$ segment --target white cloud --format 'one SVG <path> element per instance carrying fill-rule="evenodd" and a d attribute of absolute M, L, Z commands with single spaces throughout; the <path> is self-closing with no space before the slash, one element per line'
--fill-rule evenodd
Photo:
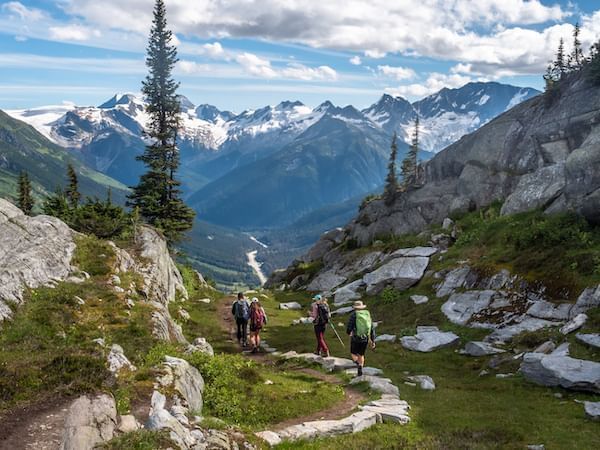
<path fill-rule="evenodd" d="M 34 8 L 29 8 L 19 2 L 15 1 L 11 1 L 3 4 L 1 9 L 7 12 L 12 15 L 17 16 L 22 20 L 34 22 L 44 19 L 46 15 L 42 10 Z"/>
<path fill-rule="evenodd" d="M 374 59 L 381 59 L 385 57 L 387 52 L 381 51 L 378 49 L 369 49 L 364 51 L 365 55 L 365 56 Z"/>
<path fill-rule="evenodd" d="M 458 88 L 474 80 L 471 77 L 457 74 L 448 75 L 435 72 L 430 74 L 426 81 L 422 83 L 416 83 L 394 87 L 386 88 L 385 91 L 393 96 L 423 97 L 430 95 L 444 88 Z"/>
<path fill-rule="evenodd" d="M 349 62 L 353 65 L 361 65 L 362 63 L 362 62 L 361 58 L 357 55 L 350 58 Z"/>
<path fill-rule="evenodd" d="M 93 37 L 97 38 L 101 36 L 100 30 L 93 29 L 85 26 L 73 24 L 73 25 L 50 27 L 49 31 L 51 39 L 63 41 L 87 41 Z"/>
<path fill-rule="evenodd" d="M 187 75 L 203 74 L 204 73 L 210 72 L 210 66 L 204 64 L 200 64 L 196 62 L 187 60 L 181 60 L 177 62 L 176 68 L 177 72 Z"/>
<path fill-rule="evenodd" d="M 25 36 L 21 35 L 17 35 L 14 37 L 15 41 L 20 42 L 25 42 L 29 39 Z"/>
<path fill-rule="evenodd" d="M 280 78 L 306 81 L 321 80 L 336 80 L 338 76 L 336 71 L 328 66 L 321 66 L 314 68 L 308 67 L 299 63 L 291 63 L 282 68 L 276 68 L 272 66 L 270 61 L 251 53 L 245 52 L 235 56 L 235 60 L 243 67 L 246 72 L 254 76 L 267 79 Z"/>
<path fill-rule="evenodd" d="M 397 80 L 408 80 L 416 77 L 416 73 L 413 69 L 404 67 L 395 67 L 387 65 L 380 65 L 382 66 L 377 66 L 379 73 L 385 76 L 394 78 Z"/>

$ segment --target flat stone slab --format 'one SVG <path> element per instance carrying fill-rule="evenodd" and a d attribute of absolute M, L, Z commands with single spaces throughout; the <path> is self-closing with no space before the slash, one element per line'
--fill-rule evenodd
<path fill-rule="evenodd" d="M 510 340 L 515 336 L 526 331 L 536 331 L 543 328 L 554 327 L 561 325 L 561 323 L 535 318 L 525 316 L 525 318 L 519 323 L 500 328 L 494 331 L 488 336 L 485 339 L 486 342 L 505 342 Z"/>
<path fill-rule="evenodd" d="M 572 358 L 561 354 L 554 354 L 546 355 L 539 353 L 528 353 L 524 355 L 520 370 L 526 379 L 535 383 L 550 387 L 559 386 L 567 389 L 587 391 L 596 393 L 600 393 L 600 363 Z"/>
<path fill-rule="evenodd" d="M 477 341 L 472 341 L 467 343 L 461 353 L 470 356 L 476 356 L 474 357 L 484 356 L 506 352 L 504 350 L 493 347 L 491 344 L 485 342 Z"/>
<path fill-rule="evenodd" d="M 417 305 L 426 303 L 430 300 L 429 299 L 427 296 L 421 295 L 411 295 L 410 298 L 411 301 L 413 301 L 413 303 Z"/>
<path fill-rule="evenodd" d="M 585 401 L 584 404 L 584 409 L 587 417 L 591 419 L 596 421 L 600 421 L 600 402 L 593 402 Z"/>
<path fill-rule="evenodd" d="M 584 325 L 588 318 L 588 316 L 584 313 L 580 313 L 563 326 L 560 328 L 560 332 L 565 335 L 570 333 L 580 328 Z"/>
<path fill-rule="evenodd" d="M 455 334 L 451 332 L 429 331 L 422 332 L 418 332 L 415 336 L 405 336 L 400 339 L 402 346 L 410 350 L 422 352 L 430 352 L 440 348 L 452 345 L 458 342 L 460 338 Z"/>
<path fill-rule="evenodd" d="M 302 308 L 302 306 L 297 302 L 288 302 L 286 303 L 280 303 L 279 305 L 279 309 L 284 310 L 301 310 Z"/>
<path fill-rule="evenodd" d="M 343 370 L 352 368 L 356 366 L 352 360 L 346 358 L 332 357 L 323 358 L 321 364 L 324 369 L 331 371 Z"/>
<path fill-rule="evenodd" d="M 415 247 L 413 248 L 405 248 L 394 251 L 391 255 L 393 258 L 400 257 L 429 257 L 433 255 L 438 252 L 438 249 L 434 247 Z"/>
<path fill-rule="evenodd" d="M 333 295 L 334 299 L 334 305 L 341 305 L 361 298 L 361 295 L 356 291 L 365 284 L 361 279 L 348 284 L 341 287 L 334 291 Z"/>
<path fill-rule="evenodd" d="M 387 378 L 383 378 L 376 376 L 367 375 L 363 375 L 352 379 L 350 383 L 351 385 L 363 382 L 367 383 L 371 389 L 384 394 L 392 395 L 398 397 L 399 393 L 398 387 L 392 384 L 391 380 Z"/>
<path fill-rule="evenodd" d="M 363 367 L 363 375 L 381 376 L 383 373 L 382 369 L 371 367 Z M 346 369 L 345 372 L 346 374 L 351 375 L 355 377 L 357 372 L 357 368 L 353 368 L 355 369 Z"/>
<path fill-rule="evenodd" d="M 395 342 L 397 338 L 396 335 L 387 334 L 384 334 L 380 335 L 375 338 L 375 342 L 387 342 L 391 343 Z"/>
<path fill-rule="evenodd" d="M 493 298 L 496 294 L 496 291 L 490 290 L 485 290 L 481 291 L 468 291 L 460 293 L 453 293 L 446 302 L 442 305 L 441 310 L 451 322 L 460 325 L 465 325 L 469 322 L 473 315 L 481 311 L 489 306 Z"/>
<path fill-rule="evenodd" d="M 425 257 L 398 257 L 385 264 L 374 271 L 364 275 L 363 280 L 367 286 L 366 291 L 368 295 L 377 294 L 383 290 L 386 285 L 393 285 L 396 289 L 405 290 L 412 286 L 421 280 L 429 263 L 429 258 Z"/>
<path fill-rule="evenodd" d="M 569 315 L 573 305 L 569 303 L 565 303 L 557 305 L 543 300 L 534 303 L 526 312 L 530 316 L 550 320 L 565 321 L 569 319 Z"/>
<path fill-rule="evenodd" d="M 592 334 L 583 334 L 579 333 L 576 335 L 576 339 L 588 345 L 598 348 L 600 348 L 600 334 L 596 333 Z"/>
<path fill-rule="evenodd" d="M 345 306 L 347 307 L 343 307 L 331 312 L 331 315 L 343 315 L 351 313 L 353 311 L 353 307 L 351 306 Z"/>

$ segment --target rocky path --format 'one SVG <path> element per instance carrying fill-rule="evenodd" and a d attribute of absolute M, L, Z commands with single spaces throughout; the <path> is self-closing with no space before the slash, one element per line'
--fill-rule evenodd
<path fill-rule="evenodd" d="M 305 416 L 292 419 L 277 424 L 268 429 L 255 434 L 273 447 L 281 442 L 332 436 L 360 432 L 378 423 L 387 422 L 405 424 L 410 421 L 408 403 L 400 399 L 398 387 L 392 384 L 391 380 L 382 377 L 382 370 L 375 368 L 365 368 L 365 375 L 353 378 L 349 385 L 344 390 L 344 400 L 327 409 Z M 325 358 L 312 354 L 299 354 L 293 350 L 286 353 L 276 352 L 271 355 L 288 360 L 302 360 L 317 364 L 329 372 L 345 370 L 350 375 L 354 374 L 355 366 L 351 360 L 344 358 L 331 357 Z M 228 332 L 232 342 L 236 342 L 236 327 L 230 311 L 230 306 L 234 299 L 230 298 L 222 302 L 219 311 L 219 315 L 222 325 Z M 304 367 L 292 368 L 321 380 L 336 384 L 342 384 L 341 379 L 335 375 Z M 372 390 L 380 394 L 380 399 L 361 405 L 365 399 L 364 394 L 352 388 L 351 385 L 365 382 Z M 267 364 L 275 362 L 272 357 L 264 353 L 253 354 L 245 353 L 249 356 Z"/>
<path fill-rule="evenodd" d="M 68 409 L 72 399 L 59 398 L 24 407 L 18 407 L 0 417 L 0 450 L 55 450 L 59 449 L 62 438 L 63 427 Z"/>

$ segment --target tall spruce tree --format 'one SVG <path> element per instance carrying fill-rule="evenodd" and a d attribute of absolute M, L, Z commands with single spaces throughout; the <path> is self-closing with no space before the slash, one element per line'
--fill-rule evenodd
<path fill-rule="evenodd" d="M 580 28 L 579 23 L 576 23 L 574 27 L 573 34 L 573 49 L 571 54 L 569 57 L 569 68 L 573 70 L 577 70 L 581 68 L 584 61 L 584 57 L 581 42 L 579 38 L 580 32 Z"/>
<path fill-rule="evenodd" d="M 402 163 L 401 171 L 403 179 L 402 187 L 406 190 L 415 185 L 417 178 L 417 171 L 418 167 L 417 160 L 419 148 L 419 118 L 417 115 L 415 122 L 411 144 L 407 153 Z"/>
<path fill-rule="evenodd" d="M 384 200 L 387 205 L 392 204 L 396 196 L 398 189 L 398 184 L 396 170 L 397 146 L 397 136 L 394 132 L 392 139 L 390 157 L 388 167 L 388 172 L 385 185 L 384 192 Z"/>
<path fill-rule="evenodd" d="M 18 184 L 18 205 L 21 210 L 27 215 L 31 215 L 32 210 L 34 205 L 34 201 L 32 193 L 31 183 L 27 172 L 23 171 L 19 174 Z"/>
<path fill-rule="evenodd" d="M 557 74 L 558 79 L 560 79 L 566 71 L 567 65 L 565 60 L 564 45 L 564 39 L 560 38 L 555 62 L 554 63 L 554 67 Z"/>
<path fill-rule="evenodd" d="M 69 183 L 65 193 L 70 207 L 74 209 L 78 207 L 81 197 L 81 195 L 78 190 L 78 178 L 75 170 L 73 166 L 69 163 L 67 170 L 67 175 Z"/>
<path fill-rule="evenodd" d="M 172 77 L 172 71 L 178 60 L 176 47 L 172 44 L 173 36 L 167 25 L 165 4 L 163 0 L 155 0 L 154 17 L 149 39 L 146 62 L 149 72 L 141 87 L 148 105 L 146 110 L 150 117 L 147 127 L 147 136 L 153 141 L 137 159 L 146 164 L 147 170 L 129 197 L 128 205 L 138 208 L 143 219 L 162 230 L 170 243 L 180 240 L 183 233 L 192 228 L 195 212 L 186 205 L 181 198 L 180 182 L 176 178 L 176 173 L 179 166 L 179 151 L 177 147 L 177 134 L 180 124 L 180 101 L 176 92 L 180 85 Z"/>

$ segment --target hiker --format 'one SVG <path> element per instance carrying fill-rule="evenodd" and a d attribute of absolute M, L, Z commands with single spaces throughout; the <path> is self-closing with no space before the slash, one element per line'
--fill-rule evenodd
<path fill-rule="evenodd" d="M 358 367 L 358 376 L 362 376 L 365 359 L 365 352 L 370 342 L 372 350 L 376 347 L 374 329 L 370 313 L 366 308 L 362 301 L 355 301 L 353 305 L 354 310 L 350 315 L 347 326 L 347 333 L 351 338 L 351 358 Z"/>
<path fill-rule="evenodd" d="M 237 339 L 239 344 L 245 347 L 247 346 L 247 329 L 248 321 L 250 317 L 250 306 L 245 298 L 243 293 L 239 292 L 237 298 L 237 300 L 233 303 L 231 312 L 234 317 L 236 321 L 237 329 Z"/>
<path fill-rule="evenodd" d="M 259 351 L 260 344 L 261 342 L 260 333 L 263 327 L 267 322 L 267 317 L 265 312 L 263 308 L 257 298 L 253 298 L 250 307 L 250 341 L 252 348 L 252 353 L 255 353 Z"/>
<path fill-rule="evenodd" d="M 321 356 L 329 357 L 330 353 L 324 335 L 327 325 L 330 320 L 330 310 L 326 299 L 318 294 L 313 297 L 314 302 L 311 306 L 311 311 L 310 316 L 313 318 L 314 330 L 317 342 L 317 346 L 315 354 Z"/>

